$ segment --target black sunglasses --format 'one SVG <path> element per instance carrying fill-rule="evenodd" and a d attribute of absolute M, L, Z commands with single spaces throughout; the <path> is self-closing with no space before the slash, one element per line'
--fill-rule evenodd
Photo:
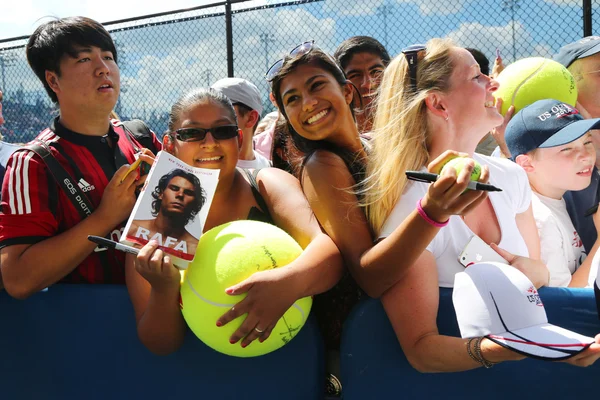
<path fill-rule="evenodd" d="M 408 63 L 409 73 L 411 86 L 413 91 L 417 91 L 417 71 L 418 53 L 422 51 L 426 50 L 426 46 L 421 44 L 417 44 L 406 47 L 402 51 Z"/>
<path fill-rule="evenodd" d="M 212 136 L 215 140 L 224 140 L 233 138 L 238 136 L 238 129 L 237 125 L 224 125 L 206 129 L 202 128 L 182 128 L 172 132 L 176 139 L 183 142 L 190 142 L 201 141 L 205 139 L 207 134 L 210 132 Z"/>

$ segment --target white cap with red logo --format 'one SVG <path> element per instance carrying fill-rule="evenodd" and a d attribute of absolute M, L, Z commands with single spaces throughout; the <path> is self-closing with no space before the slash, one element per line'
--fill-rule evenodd
<path fill-rule="evenodd" d="M 594 343 L 594 339 L 548 323 L 545 310 L 536 288 L 524 274 L 512 266 L 496 263 L 487 262 L 475 264 L 455 275 L 453 301 L 462 338 L 467 338 L 483 336 L 504 347 L 526 356 L 547 360 L 560 360 L 569 358 L 581 352 Z"/>

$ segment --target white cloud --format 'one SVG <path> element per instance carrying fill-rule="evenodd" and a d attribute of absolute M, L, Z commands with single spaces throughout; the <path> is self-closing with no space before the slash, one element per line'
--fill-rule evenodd
<path fill-rule="evenodd" d="M 377 7 L 382 6 L 385 0 L 373 0 L 368 2 L 360 1 L 336 0 L 325 0 L 323 7 L 323 12 L 338 15 L 348 16 L 371 15 L 377 12 Z"/>
<path fill-rule="evenodd" d="M 89 0 L 68 1 L 62 0 L 21 0 L 15 1 L 7 0 L 2 2 L 2 10 L 0 14 L 0 39 L 31 34 L 38 25 L 44 22 L 43 18 L 48 16 L 63 17 L 79 15 L 83 15 L 101 22 L 105 22 L 144 15 L 194 7 L 215 2 L 212 0 L 170 0 L 166 2 L 161 2 L 142 0 L 104 0 L 100 2 Z M 265 1 L 260 0 L 260 5 Z"/>
<path fill-rule="evenodd" d="M 437 14 L 441 15 L 445 15 L 454 14 L 459 12 L 463 9 L 465 4 L 469 0 L 397 0 L 397 2 L 401 4 L 406 3 L 416 3 L 419 7 L 420 12 L 425 15 Z"/>
<path fill-rule="evenodd" d="M 380 6 L 387 4 L 386 0 L 372 0 L 367 2 L 363 1 L 333 0 L 326 0 L 323 6 L 323 12 L 346 16 L 372 15 L 377 13 Z M 400 4 L 414 4 L 418 6 L 420 12 L 425 15 L 437 14 L 442 15 L 454 14 L 461 11 L 469 0 L 395 0 Z"/>
<path fill-rule="evenodd" d="M 451 32 L 448 37 L 454 40 L 459 46 L 476 48 L 485 53 L 492 63 L 495 56 L 495 49 L 498 48 L 505 64 L 513 61 L 513 25 L 510 23 L 504 26 L 487 26 L 477 23 L 462 23 L 456 31 Z M 514 52 L 517 59 L 525 57 L 536 56 L 543 56 L 547 57 L 551 56 L 551 48 L 546 44 L 535 44 L 531 34 L 518 21 L 514 25 L 514 34 L 516 45 Z"/>
<path fill-rule="evenodd" d="M 173 101 L 185 92 L 195 87 L 201 87 L 227 76 L 227 65 L 225 47 L 224 25 L 214 25 L 215 21 L 199 20 L 194 31 L 184 36 L 175 32 L 175 28 L 169 29 L 174 33 L 167 33 L 164 26 L 158 28 L 146 28 L 164 32 L 151 43 L 144 39 L 143 29 L 136 32 L 129 31 L 118 34 L 117 40 L 122 42 L 125 50 L 124 65 L 122 65 L 122 75 L 126 92 L 121 95 L 124 108 L 138 113 L 147 110 L 157 110 L 166 111 Z M 234 22 L 234 44 L 235 76 L 247 79 L 255 83 L 263 93 L 266 102 L 269 88 L 263 78 L 267 66 L 279 59 L 295 45 L 312 37 L 333 38 L 335 31 L 335 21 L 329 18 L 319 19 L 303 9 L 279 9 L 235 14 Z M 335 48 L 335 43 L 318 43 L 326 52 Z M 268 53 L 265 53 L 265 45 L 260 36 L 265 34 L 269 34 Z M 134 44 L 129 41 L 131 33 L 141 40 Z"/>
<path fill-rule="evenodd" d="M 227 67 L 224 18 L 218 17 L 128 30 L 112 34 L 119 47 L 119 60 L 124 91 L 121 95 L 121 105 L 124 109 L 125 116 L 142 116 L 151 111 L 165 112 L 179 95 L 195 87 L 206 86 L 227 75 Z M 266 101 L 269 88 L 264 79 L 265 68 L 287 53 L 298 43 L 316 37 L 321 38 L 317 44 L 326 51 L 335 50 L 335 21 L 331 18 L 319 19 L 305 9 L 295 8 L 280 8 L 238 13 L 234 14 L 234 47 L 235 75 L 250 80 L 256 84 L 263 93 Z M 42 85 L 31 72 L 24 59 L 23 48 L 12 51 L 20 57 L 14 67 L 7 68 L 8 96 L 20 87 L 33 96 L 45 96 Z M 260 35 L 269 34 L 268 53 Z"/>

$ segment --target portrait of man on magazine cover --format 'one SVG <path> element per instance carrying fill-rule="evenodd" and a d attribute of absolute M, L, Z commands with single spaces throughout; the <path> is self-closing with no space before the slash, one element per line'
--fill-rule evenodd
<path fill-rule="evenodd" d="M 128 236 L 135 238 L 137 243 L 146 243 L 151 240 L 156 240 L 160 246 L 166 247 L 189 254 L 194 256 L 200 234 L 189 229 L 192 225 L 206 201 L 207 197 L 198 177 L 192 173 L 176 168 L 161 177 L 151 194 L 152 200 L 150 209 L 153 219 L 137 219 L 133 221 L 128 232 Z"/>

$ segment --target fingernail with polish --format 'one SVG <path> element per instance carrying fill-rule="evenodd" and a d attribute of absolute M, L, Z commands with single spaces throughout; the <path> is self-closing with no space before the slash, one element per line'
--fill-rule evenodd
<path fill-rule="evenodd" d="M 219 321 L 217 321 L 216 324 L 217 327 L 221 327 L 223 324 Z"/>

